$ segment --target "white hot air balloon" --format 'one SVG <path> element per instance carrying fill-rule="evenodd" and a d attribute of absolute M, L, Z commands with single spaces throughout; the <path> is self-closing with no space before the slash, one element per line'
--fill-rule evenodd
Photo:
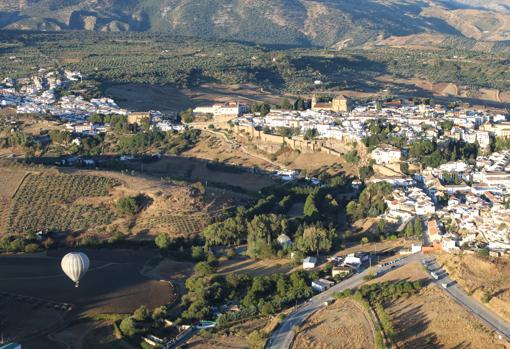
<path fill-rule="evenodd" d="M 78 252 L 74 252 L 66 254 L 62 259 L 61 266 L 63 271 L 71 280 L 75 282 L 75 287 L 79 287 L 79 282 L 88 271 L 90 262 L 88 257 L 84 253 Z"/>

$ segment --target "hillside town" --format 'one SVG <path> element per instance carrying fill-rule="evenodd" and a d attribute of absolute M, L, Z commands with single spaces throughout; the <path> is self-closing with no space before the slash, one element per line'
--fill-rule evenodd
<path fill-rule="evenodd" d="M 370 124 L 383 119 L 383 125 L 390 126 L 392 138 L 406 140 L 398 146 L 383 143 L 373 147 L 370 156 L 374 164 L 383 166 L 398 165 L 402 163 L 412 165 L 415 160 L 409 153 L 410 144 L 426 140 L 440 144 L 453 140 L 476 146 L 478 150 L 476 156 L 457 161 L 447 161 L 436 167 L 422 165 L 411 173 L 388 176 L 374 175 L 368 183 L 386 181 L 394 187 L 393 198 L 386 200 L 387 210 L 382 218 L 391 222 L 405 223 L 418 216 L 428 228 L 424 238 L 425 244 L 451 252 L 463 247 L 477 249 L 485 246 L 495 254 L 510 252 L 510 210 L 508 197 L 510 193 L 510 150 L 492 151 L 491 146 L 495 139 L 508 139 L 510 135 L 510 125 L 506 115 L 477 110 L 467 105 L 448 108 L 442 105 L 415 104 L 411 101 L 372 102 L 354 105 L 343 96 L 328 103 L 316 103 L 314 99 L 309 110 L 272 110 L 265 115 L 247 112 L 247 106 L 237 102 L 194 110 L 195 114 L 210 113 L 217 122 L 228 122 L 237 126 L 259 130 L 266 134 L 281 135 L 290 139 L 302 139 L 313 130 L 314 139 L 333 139 L 347 143 L 360 143 L 372 136 Z M 281 176 L 287 180 L 298 177 L 297 172 L 293 175 L 283 171 Z M 338 100 L 347 101 L 340 107 L 333 108 Z"/>
<path fill-rule="evenodd" d="M 373 175 L 369 183 L 385 181 L 394 187 L 393 198 L 386 200 L 387 209 L 382 218 L 388 221 L 406 223 L 418 215 L 428 227 L 425 237 L 425 244 L 441 246 L 448 251 L 464 247 L 480 248 L 485 246 L 495 253 L 510 251 L 510 212 L 508 197 L 510 190 L 510 150 L 495 152 L 490 150 L 492 140 L 510 138 L 510 124 L 505 115 L 476 110 L 468 106 L 452 106 L 417 104 L 412 101 L 399 100 L 384 102 L 355 103 L 342 95 L 327 102 L 318 102 L 315 96 L 304 110 L 292 110 L 272 109 L 264 115 L 259 112 L 251 113 L 249 105 L 241 101 L 218 103 L 209 107 L 198 107 L 193 110 L 194 115 L 210 115 L 211 122 L 226 128 L 247 127 L 272 135 L 288 130 L 282 138 L 298 139 L 308 142 L 327 139 L 350 143 L 362 143 L 381 130 L 372 128 L 375 122 L 388 129 L 387 138 L 405 140 L 399 144 L 388 144 L 383 141 L 370 145 L 370 159 L 375 165 L 394 167 L 404 163 L 415 167 L 414 171 L 391 176 Z M 77 135 L 93 135 L 108 132 L 108 125 L 88 121 L 94 114 L 127 116 L 128 123 L 141 125 L 145 120 L 153 127 L 162 131 L 180 131 L 187 127 L 193 127 L 193 123 L 187 126 L 168 119 L 158 112 L 130 112 L 119 107 L 114 100 L 107 98 L 93 98 L 88 101 L 78 93 L 74 94 L 62 93 L 68 90 L 70 85 L 83 79 L 80 72 L 64 71 L 41 71 L 29 79 L 5 79 L 0 88 L 0 104 L 5 107 L 15 107 L 18 114 L 32 113 L 50 115 L 64 121 L 68 130 Z M 441 143 L 454 140 L 474 145 L 479 149 L 476 156 L 457 161 L 446 161 L 434 167 L 421 165 L 416 168 L 416 161 L 409 152 L 411 143 L 425 140 Z M 286 181 L 298 178 L 296 171 L 279 171 L 275 173 Z"/>

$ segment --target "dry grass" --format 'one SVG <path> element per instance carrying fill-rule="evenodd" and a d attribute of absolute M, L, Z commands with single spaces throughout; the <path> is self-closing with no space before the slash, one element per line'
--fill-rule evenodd
<path fill-rule="evenodd" d="M 268 275 L 276 273 L 286 273 L 292 270 L 292 267 L 289 260 L 283 259 L 276 259 L 258 260 L 243 258 L 234 258 L 234 259 L 222 261 L 218 269 L 218 273 L 224 275 L 232 273 L 245 273 L 253 276 Z"/>
<path fill-rule="evenodd" d="M 233 326 L 229 329 L 229 333 L 215 335 L 211 338 L 206 338 L 199 335 L 194 337 L 183 346 L 183 349 L 226 349 L 224 348 L 233 349 L 250 349 L 251 347 L 246 337 L 252 332 L 256 330 L 261 330 L 266 326 L 267 320 L 262 318 L 249 321 Z"/>
<path fill-rule="evenodd" d="M 510 275 L 508 271 L 510 270 L 510 260 L 507 258 L 485 258 L 474 255 L 460 255 L 442 254 L 438 256 L 438 260 L 445 268 L 453 279 L 468 293 L 472 293 L 474 297 L 480 300 L 483 294 L 487 293 L 492 296 L 490 302 L 486 304 L 489 308 L 510 322 Z"/>
<path fill-rule="evenodd" d="M 367 312 L 355 301 L 348 299 L 341 299 L 332 305 L 320 310 L 309 318 L 301 329 L 294 342 L 293 349 L 331 349 L 344 348 L 348 349 L 363 348 L 374 348 L 374 333 L 373 325 Z"/>
<path fill-rule="evenodd" d="M 396 334 L 395 342 L 398 348 L 508 348 L 496 338 L 492 331 L 485 327 L 481 322 L 453 300 L 434 284 L 429 284 L 417 294 L 407 298 L 401 298 L 390 304 L 385 304 L 385 308 L 393 323 Z M 410 281 L 421 280 L 428 280 L 428 276 L 420 263 L 416 262 L 397 269 L 369 282 L 373 283 L 404 280 Z"/>
<path fill-rule="evenodd" d="M 401 298 L 386 309 L 393 321 L 396 332 L 395 342 L 398 348 L 477 348 L 481 349 L 494 348 L 508 348 L 504 343 L 495 338 L 494 334 L 463 308 L 455 302 L 436 286 L 430 285 L 409 298 Z"/>
<path fill-rule="evenodd" d="M 249 155 L 243 152 L 237 147 L 231 143 L 228 142 L 221 137 L 206 132 L 202 132 L 199 142 L 191 149 L 181 154 L 187 157 L 192 157 L 201 159 L 218 161 L 234 165 L 238 165 L 246 167 L 268 168 L 269 163 L 258 158 Z"/>

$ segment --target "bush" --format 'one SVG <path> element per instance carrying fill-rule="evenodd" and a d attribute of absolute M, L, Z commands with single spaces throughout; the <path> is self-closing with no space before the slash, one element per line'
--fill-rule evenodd
<path fill-rule="evenodd" d="M 116 208 L 123 214 L 133 216 L 139 212 L 142 206 L 142 199 L 143 199 L 140 195 L 138 196 L 132 196 L 124 197 L 118 200 L 116 204 Z"/>
<path fill-rule="evenodd" d="M 120 324 L 120 329 L 123 335 L 130 337 L 136 334 L 136 329 L 134 321 L 131 317 L 130 317 L 123 319 Z"/>
<path fill-rule="evenodd" d="M 25 246 L 24 251 L 27 253 L 34 253 L 39 251 L 39 245 L 35 244 L 36 243 L 32 243 Z"/>
<path fill-rule="evenodd" d="M 370 273 L 364 276 L 363 278 L 365 281 L 369 281 L 375 279 L 376 277 L 375 273 L 374 272 L 370 272 Z"/>
<path fill-rule="evenodd" d="M 149 316 L 149 312 L 146 306 L 145 305 L 141 305 L 138 309 L 137 308 L 133 314 L 133 319 L 137 320 L 138 321 L 146 321 Z"/>
<path fill-rule="evenodd" d="M 271 303 L 264 303 L 260 310 L 262 314 L 266 316 L 274 313 L 276 311 Z"/>
<path fill-rule="evenodd" d="M 166 315 L 166 309 L 164 306 L 160 306 L 160 307 L 155 308 L 152 313 L 151 318 L 156 321 L 157 320 L 163 319 Z"/>
<path fill-rule="evenodd" d="M 482 303 L 489 303 L 492 298 L 491 294 L 487 292 L 484 292 L 481 298 Z"/>
<path fill-rule="evenodd" d="M 156 246 L 161 249 L 167 249 L 170 245 L 172 241 L 169 235 L 164 233 L 161 233 L 157 235 L 155 241 Z"/>
<path fill-rule="evenodd" d="M 191 257 L 196 261 L 204 261 L 206 256 L 204 250 L 204 248 L 200 246 L 192 246 L 191 251 Z"/>
<path fill-rule="evenodd" d="M 234 248 L 228 248 L 226 251 L 226 256 L 230 259 L 235 257 L 236 256 L 236 252 Z"/>
<path fill-rule="evenodd" d="M 265 345 L 267 335 L 261 330 L 255 330 L 248 335 L 247 340 L 249 344 L 252 349 L 263 349 Z"/>

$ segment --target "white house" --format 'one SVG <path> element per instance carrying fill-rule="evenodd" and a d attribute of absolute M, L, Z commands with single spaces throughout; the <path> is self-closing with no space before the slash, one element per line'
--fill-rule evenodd
<path fill-rule="evenodd" d="M 377 164 L 382 164 L 395 163 L 400 161 L 402 155 L 400 149 L 392 146 L 387 145 L 383 145 L 373 150 L 371 154 L 373 158 Z"/>
<path fill-rule="evenodd" d="M 312 281 L 311 286 L 316 292 L 323 292 L 328 289 L 332 287 L 334 284 L 334 282 L 324 279 L 320 279 L 316 281 Z"/>
<path fill-rule="evenodd" d="M 362 260 L 361 258 L 356 256 L 353 254 L 348 254 L 350 255 L 346 256 L 342 265 L 344 266 L 346 265 L 359 266 L 362 264 Z"/>
<path fill-rule="evenodd" d="M 303 261 L 303 269 L 305 269 L 306 270 L 315 268 L 317 263 L 317 258 L 315 257 L 306 257 Z"/>

